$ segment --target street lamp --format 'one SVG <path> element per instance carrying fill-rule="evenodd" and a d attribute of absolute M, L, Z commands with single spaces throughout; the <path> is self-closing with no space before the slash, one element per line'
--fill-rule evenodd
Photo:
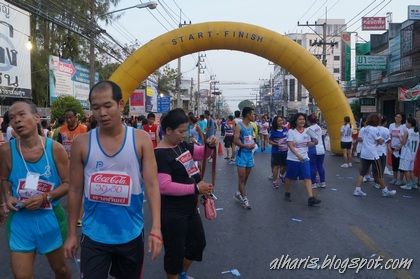
<path fill-rule="evenodd" d="M 94 49 L 95 51 L 94 41 L 96 34 L 92 33 L 90 37 L 90 50 L 89 61 L 90 65 L 89 74 L 90 88 L 92 88 L 94 84 L 95 78 L 95 56 Z M 154 1 L 150 1 L 150 2 L 143 3 L 121 9 L 115 10 L 98 16 L 103 17 L 114 13 L 123 11 L 134 8 L 138 8 L 140 9 L 145 8 L 154 9 L 156 8 L 158 4 Z M 91 5 L 91 22 L 92 26 L 96 26 L 95 1 L 93 1 Z"/>
<path fill-rule="evenodd" d="M 123 11 L 134 8 L 138 8 L 140 9 L 145 8 L 154 9 L 156 8 L 158 4 L 154 1 L 150 1 L 150 2 L 143 3 L 128 7 L 116 10 L 103 14 L 103 16 L 109 15 L 114 13 Z"/>

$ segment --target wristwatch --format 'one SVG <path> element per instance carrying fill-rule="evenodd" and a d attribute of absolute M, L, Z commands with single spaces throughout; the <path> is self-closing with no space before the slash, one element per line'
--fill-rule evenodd
<path fill-rule="evenodd" d="M 50 203 L 51 203 L 53 199 L 51 195 L 49 194 L 47 194 L 46 198 L 49 204 Z"/>

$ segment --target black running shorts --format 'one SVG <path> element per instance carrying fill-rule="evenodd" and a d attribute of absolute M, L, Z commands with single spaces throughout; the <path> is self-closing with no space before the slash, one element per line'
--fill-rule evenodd
<path fill-rule="evenodd" d="M 115 278 L 134 279 L 140 279 L 143 265 L 144 247 L 143 232 L 138 237 L 127 243 L 121 244 L 105 244 L 94 241 L 85 235 L 82 235 L 81 240 L 81 278 L 90 279 L 92 278 L 97 279 L 108 278 L 108 273 Z"/>

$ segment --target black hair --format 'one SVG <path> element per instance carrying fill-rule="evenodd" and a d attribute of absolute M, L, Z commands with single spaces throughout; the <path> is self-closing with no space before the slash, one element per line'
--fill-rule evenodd
<path fill-rule="evenodd" d="M 350 126 L 351 129 L 352 127 L 352 126 L 350 122 L 350 117 L 349 116 L 345 116 L 344 119 L 345 124 L 349 124 Z"/>
<path fill-rule="evenodd" d="M 152 112 L 150 112 L 149 114 L 148 112 L 147 119 L 153 117 L 151 118 L 156 118 L 154 113 Z"/>
<path fill-rule="evenodd" d="M 381 121 L 381 125 L 384 126 L 387 124 L 387 118 L 384 116 L 382 116 Z"/>
<path fill-rule="evenodd" d="M 67 112 L 71 112 L 75 115 L 73 116 L 77 116 L 77 114 L 76 110 L 72 108 L 69 108 L 65 110 L 64 114 L 69 113 Z"/>
<path fill-rule="evenodd" d="M 91 97 L 94 92 L 101 92 L 106 90 L 107 89 L 111 89 L 112 91 L 112 98 L 115 102 L 119 103 L 120 102 L 122 98 L 122 94 L 120 86 L 114 82 L 109 80 L 105 80 L 97 83 L 90 89 L 90 90 L 88 99 L 91 104 Z"/>
<path fill-rule="evenodd" d="M 45 119 L 44 118 L 41 122 L 41 124 L 42 128 L 47 129 L 48 127 L 48 121 Z"/>
<path fill-rule="evenodd" d="M 272 128 L 274 131 L 278 129 L 279 128 L 277 122 L 278 118 L 283 118 L 280 116 L 275 116 L 272 121 L 272 125 L 271 123 Z"/>
<path fill-rule="evenodd" d="M 245 117 L 254 110 L 253 108 L 249 107 L 244 107 L 242 111 L 242 115 L 243 119 Z"/>
<path fill-rule="evenodd" d="M 173 130 L 177 129 L 180 125 L 184 124 L 189 122 L 188 116 L 185 114 L 184 110 L 180 108 L 176 108 L 168 112 L 166 116 L 162 118 L 161 125 L 162 129 L 166 134 L 166 129 L 169 128 Z"/>
<path fill-rule="evenodd" d="M 210 114 L 209 110 L 205 110 L 204 113 L 204 115 L 210 116 Z"/>
<path fill-rule="evenodd" d="M 2 133 L 6 133 L 8 127 L 10 122 L 10 117 L 9 119 L 8 111 L 6 111 L 3 116 L 3 122 L 1 124 L 1 129 Z"/>
<path fill-rule="evenodd" d="M 416 119 L 415 119 L 412 117 L 408 117 L 406 121 L 406 122 L 410 123 L 410 124 L 416 133 L 417 131 L 418 133 L 418 128 L 416 124 Z"/>
<path fill-rule="evenodd" d="M 302 113 L 296 113 L 292 118 L 290 122 L 290 124 L 291 128 L 296 129 L 297 125 L 297 119 L 301 116 L 303 116 L 305 120 L 305 124 L 307 119 L 306 114 Z"/>
<path fill-rule="evenodd" d="M 319 121 L 318 120 L 315 114 L 313 112 L 312 114 L 308 116 L 308 120 L 311 124 L 315 124 Z"/>
<path fill-rule="evenodd" d="M 234 119 L 233 115 L 229 115 L 228 118 L 229 120 L 233 120 Z"/>
<path fill-rule="evenodd" d="M 37 107 L 32 101 L 24 99 L 20 100 L 18 100 L 14 102 L 13 102 L 12 106 L 13 105 L 17 103 L 23 103 L 27 104 L 30 108 L 32 114 L 39 114 L 37 108 Z"/>
<path fill-rule="evenodd" d="M 237 109 L 234 113 L 235 118 L 241 117 L 240 116 L 241 112 L 238 110 Z"/>
<path fill-rule="evenodd" d="M 204 115 L 202 114 L 198 117 L 200 117 L 200 120 L 204 120 Z"/>
<path fill-rule="evenodd" d="M 197 118 L 192 114 L 189 113 L 188 116 L 189 120 L 194 124 L 198 122 Z"/>

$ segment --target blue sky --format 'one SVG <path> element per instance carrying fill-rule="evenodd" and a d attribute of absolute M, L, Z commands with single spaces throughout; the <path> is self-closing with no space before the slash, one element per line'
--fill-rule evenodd
<path fill-rule="evenodd" d="M 182 21 L 197 23 L 211 21 L 235 21 L 249 23 L 261 26 L 283 34 L 291 32 L 311 32 L 309 28 L 298 27 L 297 22 L 312 22 L 320 18 L 325 18 L 325 13 L 327 9 L 327 18 L 345 19 L 351 26 L 348 31 L 357 31 L 361 37 L 368 39 L 370 33 L 361 30 L 360 17 L 365 16 L 386 16 L 386 12 L 392 12 L 392 22 L 401 22 L 407 19 L 407 6 L 418 4 L 414 1 L 402 0 L 297 0 L 293 1 L 271 0 L 259 1 L 239 0 L 157 0 L 158 6 L 156 10 L 138 9 L 133 9 L 123 12 L 118 20 L 106 27 L 107 31 L 123 43 L 129 43 L 137 39 L 143 44 L 164 33 L 177 27 L 180 16 L 180 7 L 182 11 L 181 16 Z M 205 63 L 207 67 L 201 78 L 202 81 L 209 80 L 210 75 L 216 75 L 216 79 L 222 82 L 242 82 L 244 85 L 219 85 L 221 90 L 233 111 L 240 99 L 252 98 L 253 88 L 258 87 L 259 79 L 268 78 L 273 68 L 267 60 L 250 54 L 233 51 L 216 50 L 206 52 Z M 197 54 L 182 57 L 182 67 L 183 77 L 188 79 L 197 77 L 197 71 L 194 67 L 197 60 Z M 139 4 L 140 0 L 121 0 L 119 4 L 115 9 L 123 8 Z M 172 62 L 171 66 L 176 67 L 176 63 Z M 202 87 L 209 86 L 202 82 Z"/>

